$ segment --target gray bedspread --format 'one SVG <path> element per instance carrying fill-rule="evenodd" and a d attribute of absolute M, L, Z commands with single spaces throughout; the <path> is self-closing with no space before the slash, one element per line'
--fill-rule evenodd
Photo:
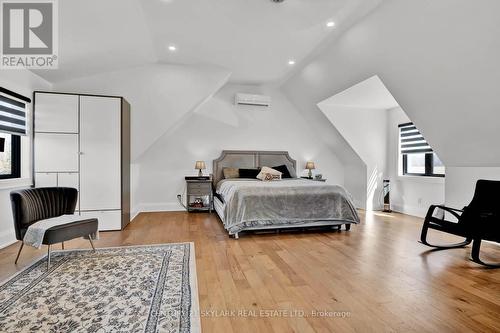
<path fill-rule="evenodd" d="M 224 225 L 231 235 L 249 227 L 292 224 L 322 221 L 340 221 L 350 223 L 359 223 L 359 217 L 349 194 L 342 186 L 325 184 L 325 183 L 301 179 L 288 179 L 268 182 L 250 179 L 228 179 L 218 182 L 216 192 L 224 203 Z"/>

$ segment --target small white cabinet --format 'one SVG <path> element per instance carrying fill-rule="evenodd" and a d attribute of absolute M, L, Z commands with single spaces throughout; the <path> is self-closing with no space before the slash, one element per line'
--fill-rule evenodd
<path fill-rule="evenodd" d="M 87 95 L 79 94 L 62 94 L 50 92 L 35 92 L 35 102 L 33 115 L 34 127 L 34 178 L 36 187 L 55 186 L 76 188 L 79 192 L 79 200 L 77 208 L 82 216 L 97 216 L 100 230 L 119 230 L 125 227 L 130 219 L 130 105 L 121 97 Z"/>
<path fill-rule="evenodd" d="M 64 172 L 60 173 L 56 172 L 35 172 L 35 181 L 36 187 L 68 187 L 79 188 L 78 172 L 67 172 L 69 173 Z"/>
<path fill-rule="evenodd" d="M 41 132 L 62 133 L 78 133 L 78 119 L 79 95 L 44 93 L 35 94 L 36 114 L 34 115 L 35 131 L 41 133 Z"/>
<path fill-rule="evenodd" d="M 70 172 L 68 173 L 58 173 L 57 176 L 57 185 L 60 187 L 68 187 L 79 188 L 79 174 L 76 172 Z"/>
<path fill-rule="evenodd" d="M 79 146 L 78 134 L 41 133 L 35 133 L 35 172 L 78 172 L 79 166 L 78 146 Z"/>
<path fill-rule="evenodd" d="M 35 173 L 35 181 L 36 187 L 56 187 L 57 185 L 57 173 Z"/>

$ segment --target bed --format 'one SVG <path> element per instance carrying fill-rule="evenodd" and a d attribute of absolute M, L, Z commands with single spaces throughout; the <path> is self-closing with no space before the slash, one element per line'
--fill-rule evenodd
<path fill-rule="evenodd" d="M 238 239 L 240 232 L 246 231 L 269 230 L 278 230 L 286 228 L 297 228 L 330 227 L 339 228 L 343 224 L 349 231 L 351 223 L 359 223 L 359 217 L 348 192 L 341 185 L 332 185 L 296 177 L 296 161 L 290 157 L 287 151 L 244 151 L 224 150 L 219 158 L 213 161 L 214 208 L 228 233 Z M 272 167 L 284 164 L 290 172 L 291 178 L 273 181 L 263 181 L 251 178 L 224 179 L 223 168 L 244 168 L 253 169 L 265 166 Z"/>

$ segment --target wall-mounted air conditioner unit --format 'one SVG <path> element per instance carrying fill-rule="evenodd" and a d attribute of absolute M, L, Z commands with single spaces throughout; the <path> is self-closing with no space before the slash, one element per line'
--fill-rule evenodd
<path fill-rule="evenodd" d="M 264 106 L 269 107 L 271 103 L 271 98 L 270 96 L 262 95 L 248 94 L 242 93 L 237 93 L 235 96 L 235 104 L 238 105 L 243 105 Z"/>

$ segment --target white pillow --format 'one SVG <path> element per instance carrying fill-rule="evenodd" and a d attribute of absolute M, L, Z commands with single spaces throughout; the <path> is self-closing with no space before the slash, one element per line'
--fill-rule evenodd
<path fill-rule="evenodd" d="M 267 167 L 264 166 L 259 173 L 256 178 L 262 180 L 262 181 L 281 180 L 282 173 L 280 171 Z"/>

